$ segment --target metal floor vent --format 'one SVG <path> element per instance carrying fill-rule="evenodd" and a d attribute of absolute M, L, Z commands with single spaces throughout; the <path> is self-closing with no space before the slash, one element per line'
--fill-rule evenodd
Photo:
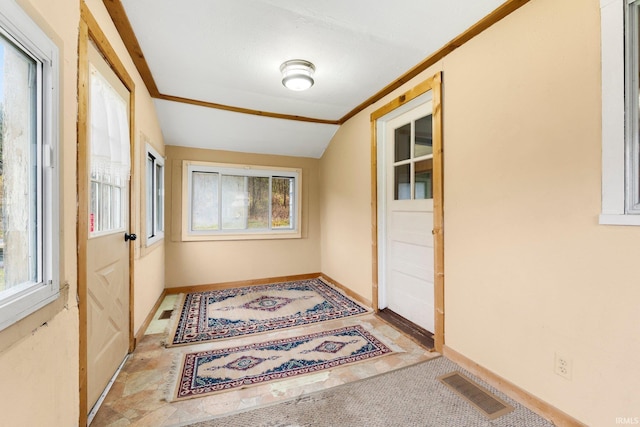
<path fill-rule="evenodd" d="M 514 410 L 513 407 L 487 390 L 466 377 L 459 372 L 455 371 L 438 377 L 440 381 L 466 400 L 479 410 L 489 419 L 493 420 Z"/>
<path fill-rule="evenodd" d="M 157 320 L 170 319 L 172 314 L 173 310 L 166 310 L 162 311 Z"/>

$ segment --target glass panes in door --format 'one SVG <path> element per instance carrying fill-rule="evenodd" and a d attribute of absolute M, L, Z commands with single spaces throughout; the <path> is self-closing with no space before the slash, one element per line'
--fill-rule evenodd
<path fill-rule="evenodd" d="M 128 118 L 128 106 L 127 102 L 93 64 L 90 68 L 89 84 L 89 116 L 90 124 L 89 128 L 90 178 L 89 231 L 92 236 L 98 233 L 108 233 L 124 230 L 127 204 L 126 197 L 130 171 L 130 138 Z"/>
<path fill-rule="evenodd" d="M 398 128 L 394 130 L 394 200 L 421 200 L 433 198 L 433 147 L 432 143 L 433 135 L 432 115 L 430 114 Z"/>

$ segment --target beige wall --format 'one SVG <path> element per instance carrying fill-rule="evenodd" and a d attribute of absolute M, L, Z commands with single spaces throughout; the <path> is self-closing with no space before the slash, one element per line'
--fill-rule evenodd
<path fill-rule="evenodd" d="M 76 264 L 75 205 L 76 125 L 77 47 L 79 12 L 77 0 L 66 0 L 53 3 L 47 0 L 18 1 L 60 48 L 60 76 L 62 87 L 60 94 L 60 146 L 61 196 L 60 205 L 65 217 L 61 222 L 60 255 L 60 279 L 63 290 L 59 300 L 16 324 L 0 332 L 0 409 L 1 419 L 17 426 L 51 425 L 60 426 L 70 426 L 78 423 L 78 314 L 75 296 L 77 288 Z"/>
<path fill-rule="evenodd" d="M 418 84 L 438 68 L 443 70 L 445 230 L 445 341 L 448 346 L 583 422 L 595 426 L 615 425 L 615 417 L 640 417 L 640 368 L 636 360 L 640 350 L 640 287 L 637 280 L 640 275 L 640 227 L 599 226 L 601 163 L 599 0 L 534 0 L 445 58 L 439 65 L 406 85 L 402 91 Z M 370 132 L 369 113 L 389 101 L 389 97 L 350 120 L 339 130 L 321 162 L 322 214 L 322 271 L 361 293 L 367 291 L 371 273 L 368 182 Z M 572 380 L 567 380 L 553 373 L 555 352 L 573 362 Z"/>
<path fill-rule="evenodd" d="M 78 311 L 76 299 L 77 289 L 76 198 L 76 146 L 78 31 L 80 9 L 78 0 L 19 0 L 18 2 L 58 45 L 60 49 L 62 87 L 60 121 L 62 127 L 60 140 L 61 204 L 62 213 L 60 246 L 62 295 L 58 301 L 0 333 L 0 418 L 14 426 L 77 426 L 79 401 L 78 388 L 78 346 L 79 338 Z M 164 152 L 163 141 L 152 101 L 126 52 L 101 1 L 91 0 L 88 5 L 136 84 L 136 108 L 135 112 L 136 134 L 144 133 L 160 153 Z M 137 331 L 164 288 L 164 248 L 162 243 L 151 248 L 142 248 L 143 239 L 138 239 L 135 251 L 135 291 L 134 326 Z M 141 234 L 144 200 L 140 200 L 142 183 L 139 174 L 133 177 L 135 215 L 132 219 L 132 231 Z M 136 136 L 135 152 L 140 155 L 140 137 Z M 137 165 L 144 159 L 134 158 Z"/>
<path fill-rule="evenodd" d="M 347 287 L 368 301 L 372 301 L 372 265 L 371 198 L 370 129 L 369 114 L 371 109 L 340 126 L 320 162 L 321 192 L 320 200 L 322 224 L 321 255 L 321 271 L 339 283 Z"/>
<path fill-rule="evenodd" d="M 167 259 L 165 271 L 167 288 L 173 287 L 209 284 L 284 276 L 319 272 L 320 223 L 319 218 L 319 160 L 310 158 L 291 157 L 184 148 L 175 146 L 166 146 L 166 175 L 169 179 L 166 191 L 167 215 L 166 255 Z M 182 242 L 181 237 L 182 205 L 182 160 L 193 160 L 226 163 L 298 168 L 302 168 L 302 239 L 292 239 Z"/>

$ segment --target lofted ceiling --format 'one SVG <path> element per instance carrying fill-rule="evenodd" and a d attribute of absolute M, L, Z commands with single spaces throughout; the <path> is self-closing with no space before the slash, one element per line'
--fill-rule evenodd
<path fill-rule="evenodd" d="M 457 47 L 456 38 L 491 14 L 495 15 L 515 0 L 399 0 L 377 3 L 366 0 L 186 0 L 103 0 L 153 97 L 166 144 L 257 153 L 320 158 L 340 123 L 375 100 L 376 94 L 383 95 L 399 85 L 427 66 L 426 60 Z M 315 85 L 305 92 L 294 92 L 282 87 L 279 67 L 285 60 L 304 59 L 316 64 Z"/>

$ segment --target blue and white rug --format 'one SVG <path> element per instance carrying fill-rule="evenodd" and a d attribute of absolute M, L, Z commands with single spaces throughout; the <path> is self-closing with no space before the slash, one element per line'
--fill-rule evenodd
<path fill-rule="evenodd" d="M 234 390 L 330 369 L 389 354 L 393 351 L 360 325 L 355 325 L 317 333 L 215 350 L 205 350 L 184 355 L 180 369 L 173 400 L 185 399 Z"/>
<path fill-rule="evenodd" d="M 335 289 L 318 279 L 307 280 L 193 293 L 186 294 L 172 338 L 168 344 L 170 346 L 190 344 L 220 339 L 239 337 L 245 335 L 295 327 L 367 313 L 368 310 L 350 299 Z"/>

